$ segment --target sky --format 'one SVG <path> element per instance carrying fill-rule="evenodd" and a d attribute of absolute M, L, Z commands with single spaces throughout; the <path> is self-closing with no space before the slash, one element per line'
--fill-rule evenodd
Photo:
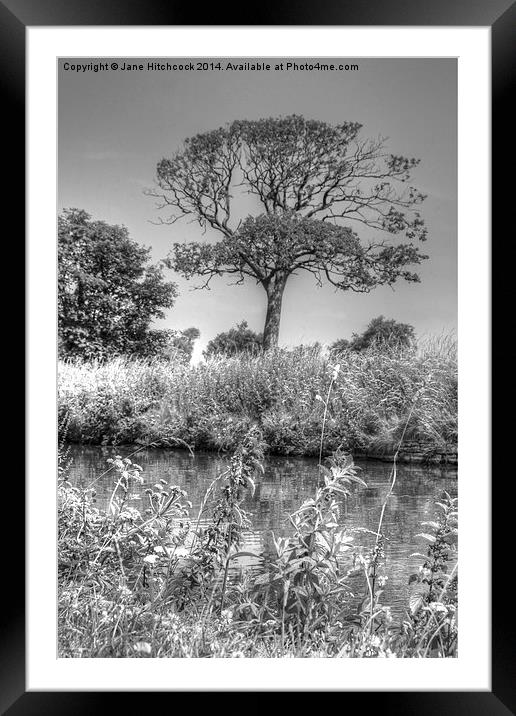
<path fill-rule="evenodd" d="M 217 128 L 236 119 L 255 119 L 296 114 L 334 124 L 353 120 L 363 125 L 360 137 L 387 137 L 387 149 L 394 154 L 421 158 L 410 182 L 428 196 L 420 208 L 428 229 L 428 239 L 420 248 L 430 258 L 417 268 L 422 283 L 397 282 L 393 288 L 380 287 L 367 294 L 337 291 L 328 285 L 319 288 L 309 273 L 291 277 L 284 293 L 279 345 L 320 342 L 324 344 L 362 332 L 373 317 L 380 315 L 413 325 L 419 336 L 455 332 L 457 321 L 457 73 L 456 59 L 377 59 L 345 58 L 341 61 L 358 64 L 358 72 L 289 71 L 146 71 L 147 59 L 128 58 L 124 62 L 145 64 L 142 71 L 122 71 L 123 58 L 117 59 L 119 70 L 76 72 L 64 69 L 65 63 L 112 62 L 114 58 L 60 59 L 58 70 L 58 210 L 74 207 L 86 210 L 93 218 L 127 226 L 131 239 L 151 248 L 153 262 L 165 258 L 173 242 L 215 240 L 221 237 L 212 229 L 203 234 L 201 227 L 187 218 L 172 225 L 159 225 L 159 217 L 166 218 L 145 191 L 153 186 L 157 161 L 176 152 L 187 137 Z M 187 281 L 167 268 L 165 277 L 177 284 L 180 293 L 174 305 L 155 326 L 179 329 L 195 326 L 202 332 L 193 356 L 197 361 L 210 338 L 244 320 L 256 331 L 262 331 L 266 306 L 264 290 L 250 281 L 241 286 L 230 285 L 231 277 L 214 279 L 211 290 L 195 290 L 195 279 Z M 258 213 L 254 204 L 238 198 L 240 214 Z M 202 62 L 246 62 L 235 58 L 202 58 Z M 276 63 L 288 58 L 250 58 L 246 61 Z M 176 64 L 191 62 L 192 58 L 168 58 Z M 295 58 L 300 65 L 307 59 Z M 149 58 L 164 63 L 167 59 Z"/>

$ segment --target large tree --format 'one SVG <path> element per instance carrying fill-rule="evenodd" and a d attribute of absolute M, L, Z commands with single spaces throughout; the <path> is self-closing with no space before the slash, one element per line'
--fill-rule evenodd
<path fill-rule="evenodd" d="M 58 321 L 60 354 L 64 356 L 100 357 L 121 354 L 153 355 L 163 350 L 173 336 L 173 332 L 151 328 L 152 320 L 164 317 L 163 309 L 171 307 L 177 292 L 175 284 L 165 281 L 161 267 L 149 264 L 150 250 L 129 239 L 127 228 L 92 219 L 84 210 L 70 209 L 64 211 L 58 218 Z"/>
<path fill-rule="evenodd" d="M 222 128 L 186 139 L 182 148 L 171 157 L 162 159 L 157 166 L 156 187 L 148 192 L 159 199 L 159 207 L 171 209 L 163 222 L 172 223 L 183 217 L 192 216 L 204 229 L 209 226 L 222 235 L 220 242 L 174 243 L 167 265 L 186 277 L 203 276 L 202 286 L 207 287 L 214 276 L 234 273 L 237 284 L 250 277 L 266 290 L 267 307 L 264 331 L 264 347 L 268 348 L 278 343 L 283 292 L 289 277 L 301 271 L 311 272 L 319 284 L 326 280 L 339 289 L 366 293 L 380 285 L 393 285 L 399 278 L 418 282 L 419 276 L 406 268 L 425 259 L 414 242 L 426 240 L 426 229 L 417 208 L 426 197 L 408 183 L 411 171 L 420 161 L 386 152 L 386 139 L 360 138 L 361 125 L 349 121 L 336 126 L 293 115 L 252 121 L 236 121 Z M 238 221 L 234 216 L 238 207 L 237 195 L 242 188 L 257 198 L 263 210 L 257 216 Z M 360 239 L 351 224 L 367 226 L 368 239 Z M 395 244 L 387 239 L 399 235 L 406 240 Z"/>

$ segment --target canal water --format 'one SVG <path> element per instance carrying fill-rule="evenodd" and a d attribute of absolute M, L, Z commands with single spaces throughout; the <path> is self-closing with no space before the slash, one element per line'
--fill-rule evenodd
<path fill-rule="evenodd" d="M 408 578 L 422 562 L 421 558 L 412 556 L 415 552 L 426 552 L 427 544 L 415 535 L 428 529 L 421 527 L 421 522 L 431 520 L 437 512 L 434 503 L 445 491 L 455 497 L 457 493 L 457 470 L 401 464 L 397 468 L 397 478 L 393 493 L 388 499 L 383 522 L 383 531 L 386 537 L 386 554 L 385 573 L 388 577 L 382 602 L 392 605 L 394 612 L 401 616 L 407 607 L 410 592 Z M 251 515 L 252 528 L 245 536 L 245 548 L 257 553 L 272 544 L 272 535 L 287 536 L 292 531 L 287 516 L 313 495 L 319 480 L 317 458 L 292 458 L 269 456 L 264 463 L 264 474 L 257 478 L 255 495 L 247 494 L 243 506 Z M 228 457 L 214 453 L 196 453 L 193 457 L 185 451 L 146 448 L 130 458 L 143 468 L 144 484 L 131 487 L 131 493 L 139 494 L 162 478 L 185 489 L 192 504 L 191 516 L 194 523 L 208 486 L 228 466 Z M 391 478 L 391 464 L 374 460 L 356 460 L 360 476 L 367 483 L 367 487 L 356 487 L 343 506 L 341 516 L 342 525 L 354 533 L 354 544 L 366 546 L 375 538 L 362 529 L 376 532 L 383 503 L 388 492 Z M 69 479 L 74 485 L 86 487 L 95 481 L 97 507 L 106 507 L 113 487 L 114 470 L 97 480 L 108 467 L 107 459 L 116 455 L 127 457 L 136 449 L 130 446 L 113 448 L 69 445 L 71 461 Z M 142 502 L 134 500 L 134 506 L 141 508 Z"/>

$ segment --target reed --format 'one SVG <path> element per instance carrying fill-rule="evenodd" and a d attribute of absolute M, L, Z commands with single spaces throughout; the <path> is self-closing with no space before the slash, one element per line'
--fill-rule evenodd
<path fill-rule="evenodd" d="M 256 425 L 261 429 L 268 452 L 286 455 L 314 455 L 327 454 L 342 445 L 349 450 L 381 450 L 394 453 L 403 432 L 405 439 L 419 441 L 430 452 L 443 450 L 457 444 L 457 358 L 454 338 L 442 337 L 423 340 L 417 348 L 388 350 L 377 347 L 360 353 L 346 353 L 339 357 L 339 374 L 333 378 L 331 357 L 318 348 L 276 349 L 261 355 L 214 359 L 192 366 L 157 360 L 118 358 L 101 362 L 64 361 L 59 364 L 58 400 L 60 417 L 67 420 L 69 441 L 95 444 L 150 444 L 171 447 L 190 446 L 194 449 L 235 450 L 248 430 Z"/>

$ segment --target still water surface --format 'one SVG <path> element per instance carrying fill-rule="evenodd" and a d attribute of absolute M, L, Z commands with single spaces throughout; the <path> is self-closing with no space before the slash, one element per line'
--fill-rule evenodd
<path fill-rule="evenodd" d="M 409 556 L 415 552 L 425 552 L 425 542 L 415 536 L 425 530 L 420 523 L 431 519 L 435 513 L 434 502 L 445 490 L 453 496 L 457 495 L 457 474 L 455 470 L 407 465 L 399 465 L 394 491 L 388 500 L 382 529 L 387 538 L 385 572 L 388 576 L 383 602 L 391 605 L 400 616 L 405 610 L 409 595 L 408 576 L 416 570 L 422 559 Z M 244 507 L 250 514 L 253 527 L 245 536 L 245 548 L 257 553 L 272 543 L 272 531 L 277 536 L 287 536 L 291 530 L 287 516 L 313 495 L 318 479 L 317 459 L 313 458 L 290 458 L 270 456 L 266 459 L 263 476 L 257 478 L 255 494 L 246 496 Z M 229 458 L 212 453 L 197 453 L 192 458 L 188 452 L 159 449 L 146 449 L 131 458 L 143 468 L 144 485 L 134 485 L 133 493 L 142 492 L 163 478 L 185 489 L 193 506 L 190 514 L 195 519 L 208 486 L 227 466 Z M 367 484 L 367 488 L 358 487 L 344 505 L 340 520 L 349 529 L 364 528 L 376 532 L 383 502 L 390 486 L 391 464 L 370 460 L 356 460 L 360 475 Z M 85 488 L 108 468 L 107 459 L 116 455 L 129 456 L 135 449 L 130 447 L 109 448 L 70 445 L 71 458 L 70 481 Z M 106 506 L 113 487 L 113 470 L 95 483 L 97 505 L 101 508 Z M 355 544 L 366 545 L 374 538 L 363 532 L 356 532 Z M 142 503 L 135 499 L 134 506 L 140 508 Z"/>

